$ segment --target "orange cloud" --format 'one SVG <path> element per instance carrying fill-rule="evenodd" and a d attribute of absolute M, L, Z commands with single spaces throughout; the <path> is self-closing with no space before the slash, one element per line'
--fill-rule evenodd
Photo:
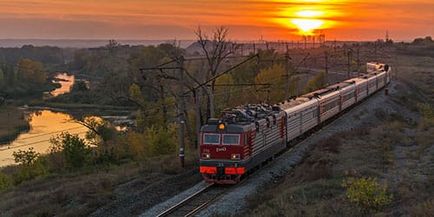
<path fill-rule="evenodd" d="M 410 39 L 417 36 L 430 35 L 434 34 L 433 20 L 434 2 L 427 0 L 402 0 L 398 1 L 388 0 L 380 1 L 368 0 L 364 1 L 352 0 L 198 0 L 125 0 L 121 2 L 117 0 L 1 0 L 0 5 L 0 23 L 2 27 L 0 38 L 109 38 L 116 37 L 120 39 L 194 38 L 193 30 L 197 25 L 208 26 L 225 25 L 231 27 L 231 36 L 235 39 L 257 39 L 262 36 L 268 39 L 286 39 L 297 38 L 299 34 L 311 34 L 318 30 L 324 31 L 330 39 L 371 40 L 383 36 L 385 31 L 389 30 L 391 36 L 400 39 Z"/>

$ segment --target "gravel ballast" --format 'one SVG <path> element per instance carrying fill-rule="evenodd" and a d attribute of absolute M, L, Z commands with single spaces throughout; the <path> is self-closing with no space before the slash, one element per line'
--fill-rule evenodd
<path fill-rule="evenodd" d="M 348 131 L 360 127 L 369 126 L 378 119 L 375 110 L 381 110 L 386 113 L 396 113 L 398 109 L 396 104 L 389 97 L 384 95 L 384 89 L 380 91 L 316 132 L 298 144 L 293 148 L 280 156 L 267 166 L 254 173 L 249 178 L 239 185 L 234 187 L 230 192 L 220 198 L 204 210 L 197 214 L 197 216 L 212 216 L 217 215 L 232 216 L 238 214 L 247 208 L 246 198 L 253 196 L 264 186 L 289 173 L 297 164 L 301 163 L 310 150 L 319 142 L 337 133 Z M 206 183 L 201 182 L 193 187 L 170 199 L 153 207 L 141 215 L 142 217 L 149 216 L 155 216 L 170 207 L 184 199 L 194 192 L 203 187 Z M 389 94 L 396 92 L 395 83 L 392 83 L 389 87 Z"/>

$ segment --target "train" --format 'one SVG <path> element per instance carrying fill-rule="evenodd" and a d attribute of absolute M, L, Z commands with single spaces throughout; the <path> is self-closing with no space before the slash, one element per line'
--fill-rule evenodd
<path fill-rule="evenodd" d="M 236 184 L 246 175 L 262 164 L 285 150 L 297 139 L 305 135 L 334 117 L 388 85 L 391 79 L 391 68 L 388 64 L 370 62 L 366 64 L 367 70 L 365 74 L 340 82 L 301 96 L 288 99 L 275 105 L 259 104 L 250 104 L 224 110 L 220 118 L 211 118 L 200 130 L 199 140 L 200 148 L 200 158 L 199 171 L 206 182 L 217 184 Z"/>

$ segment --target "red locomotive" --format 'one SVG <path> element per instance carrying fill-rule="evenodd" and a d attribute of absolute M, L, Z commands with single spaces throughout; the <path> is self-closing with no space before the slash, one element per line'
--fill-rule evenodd
<path fill-rule="evenodd" d="M 207 182 L 222 184 L 237 184 L 244 175 L 265 161 L 272 158 L 277 154 L 283 151 L 291 141 L 336 115 L 347 108 L 353 105 L 382 88 L 390 82 L 391 69 L 388 65 L 376 63 L 367 63 L 370 73 L 356 78 L 350 79 L 316 91 L 272 106 L 263 104 L 257 105 L 248 105 L 224 111 L 221 119 L 210 119 L 208 123 L 201 128 L 200 137 L 200 172 Z"/>

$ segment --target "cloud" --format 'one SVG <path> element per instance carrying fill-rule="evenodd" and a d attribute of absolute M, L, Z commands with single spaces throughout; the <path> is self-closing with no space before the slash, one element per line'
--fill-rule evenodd
<path fill-rule="evenodd" d="M 341 39 L 352 36 L 351 32 L 362 35 L 364 39 L 374 39 L 378 37 L 379 31 L 383 32 L 387 30 L 398 33 L 398 37 L 408 37 L 404 30 L 428 35 L 433 34 L 434 4 L 431 0 L 385 0 L 381 1 L 375 0 L 309 0 L 221 0 L 217 1 L 205 0 L 125 0 L 121 2 L 117 0 L 94 0 L 90 1 L 68 0 L 1 0 L 0 5 L 0 38 L 104 38 L 135 39 L 149 39 L 194 38 L 193 30 L 197 25 L 210 26 L 222 25 L 231 26 L 231 35 L 240 39 L 258 39 L 261 35 L 271 39 L 287 39 L 298 37 L 293 35 L 294 31 L 290 25 L 285 25 L 290 19 L 297 18 L 293 11 L 301 9 L 315 9 L 327 10 L 329 15 L 323 18 L 337 24 L 327 29 L 327 33 Z M 281 22 L 274 22 L 277 18 Z"/>

